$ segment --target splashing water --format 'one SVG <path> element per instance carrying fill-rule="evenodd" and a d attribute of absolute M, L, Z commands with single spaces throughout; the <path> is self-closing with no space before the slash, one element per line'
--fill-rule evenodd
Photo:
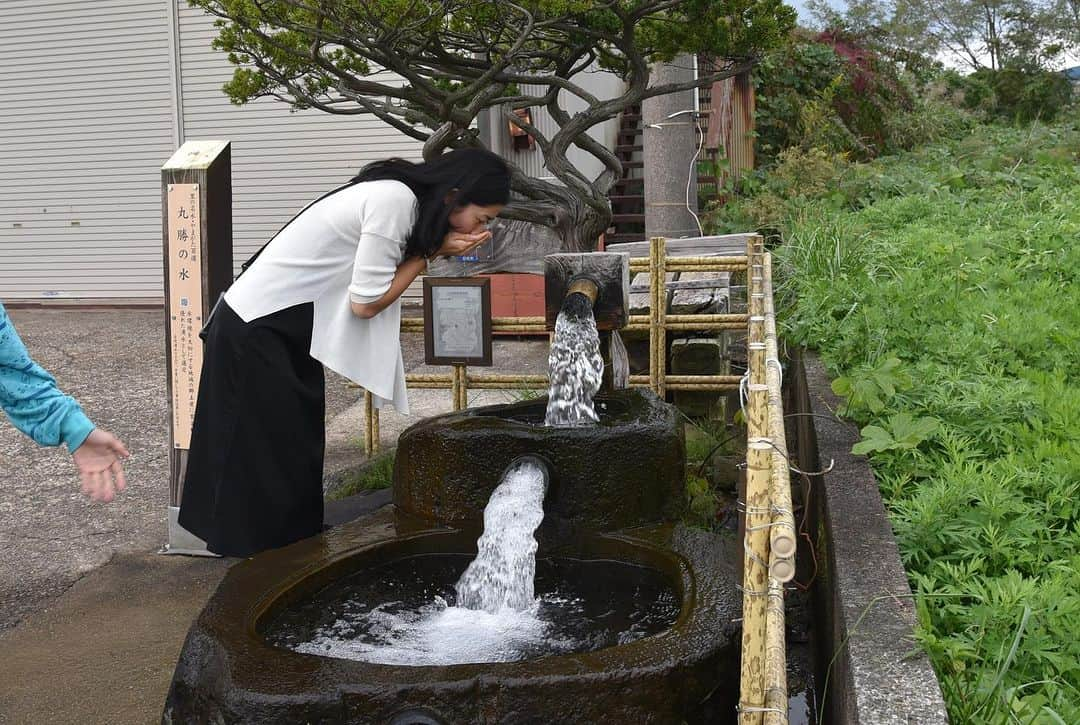
<path fill-rule="evenodd" d="M 459 606 L 495 614 L 505 608 L 522 611 L 534 605 L 535 554 L 538 547 L 533 534 L 543 519 L 543 500 L 546 490 L 545 472 L 538 461 L 524 460 L 511 467 L 493 493 L 484 511 L 484 531 L 478 542 L 478 554 L 456 585 Z"/>
<path fill-rule="evenodd" d="M 646 568 L 604 560 L 549 559 L 536 562 L 535 603 L 523 611 L 504 608 L 495 613 L 456 606 L 455 584 L 472 557 L 455 554 L 429 554 L 401 557 L 339 579 L 309 599 L 281 611 L 266 628 L 265 635 L 273 645 L 312 655 L 395 665 L 447 665 L 470 662 L 505 662 L 590 651 L 633 641 L 669 628 L 679 616 L 679 601 L 665 576 Z"/>
<path fill-rule="evenodd" d="M 455 584 L 456 604 L 438 595 L 417 609 L 401 609 L 391 601 L 363 612 L 361 616 L 340 618 L 307 641 L 287 645 L 301 652 L 395 664 L 447 664 L 459 662 L 516 660 L 532 651 L 552 653 L 577 650 L 582 640 L 559 635 L 542 609 L 579 607 L 579 600 L 547 595 L 538 599 L 535 592 L 537 542 L 534 535 L 543 518 L 543 502 L 547 487 L 546 472 L 539 460 L 524 458 L 509 468 L 484 510 L 484 528 L 477 555 Z M 568 295 L 558 318 L 549 358 L 550 390 L 545 419 L 546 426 L 584 426 L 599 421 L 592 399 L 600 388 L 604 366 L 591 302 L 583 294 Z M 618 641 L 644 635 L 629 629 L 618 636 Z"/>
<path fill-rule="evenodd" d="M 549 426 L 575 426 L 588 425 L 599 420 L 594 408 L 593 399 L 600 387 L 603 374 L 603 360 L 599 350 L 599 336 L 589 300 L 582 294 L 572 294 L 567 297 L 556 323 L 556 329 L 549 356 L 550 389 L 545 423 Z"/>
<path fill-rule="evenodd" d="M 534 605 L 535 556 L 537 545 L 534 535 L 543 518 L 543 500 L 547 489 L 544 471 L 538 462 L 525 460 L 512 467 L 492 494 L 484 513 L 484 531 L 478 543 L 478 554 L 457 584 L 458 604 L 466 608 L 495 613 L 505 608 L 522 611 Z M 590 302 L 583 294 L 571 294 L 566 299 L 557 321 L 555 335 L 549 356 L 550 389 L 545 424 L 549 426 L 576 426 L 598 421 L 592 399 L 600 387 L 603 371 L 603 361 L 599 351 L 599 338 Z"/>

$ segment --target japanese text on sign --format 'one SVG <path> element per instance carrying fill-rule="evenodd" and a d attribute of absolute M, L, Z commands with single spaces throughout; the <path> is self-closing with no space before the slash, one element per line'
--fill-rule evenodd
<path fill-rule="evenodd" d="M 174 447 L 184 449 L 190 448 L 191 430 L 197 396 L 203 356 L 202 344 L 197 334 L 203 325 L 200 210 L 198 184 L 170 184 L 167 189 L 167 260 L 166 267 L 168 298 L 168 312 L 170 319 L 171 381 Z"/>

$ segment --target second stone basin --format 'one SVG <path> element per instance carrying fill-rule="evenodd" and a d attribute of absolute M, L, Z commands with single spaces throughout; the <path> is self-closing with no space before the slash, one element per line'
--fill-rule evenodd
<path fill-rule="evenodd" d="M 508 465 L 521 455 L 534 455 L 547 463 L 550 481 L 544 507 L 544 521 L 536 536 L 541 543 L 585 531 L 609 531 L 680 518 L 685 508 L 685 441 L 676 410 L 647 389 L 630 389 L 597 395 L 595 402 L 601 421 L 594 426 L 567 428 L 543 426 L 546 398 L 506 405 L 483 407 L 430 418 L 407 429 L 399 438 L 394 471 L 394 503 L 400 511 L 440 525 L 478 531 L 483 527 L 483 511 Z"/>

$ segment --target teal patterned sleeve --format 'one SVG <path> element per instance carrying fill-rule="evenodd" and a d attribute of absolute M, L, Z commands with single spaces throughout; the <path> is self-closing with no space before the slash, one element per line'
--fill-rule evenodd
<path fill-rule="evenodd" d="M 14 425 L 41 445 L 56 446 L 64 443 L 72 453 L 83 443 L 94 427 L 75 400 L 60 391 L 51 375 L 31 359 L 4 308 L 0 302 L 0 406 Z"/>

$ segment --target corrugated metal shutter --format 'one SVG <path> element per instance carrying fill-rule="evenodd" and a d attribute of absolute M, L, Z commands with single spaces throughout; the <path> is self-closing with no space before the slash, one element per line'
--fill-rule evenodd
<path fill-rule="evenodd" d="M 168 7 L 162 0 L 3 0 L 0 26 L 0 299 L 161 297 L 160 166 L 173 150 Z"/>
<path fill-rule="evenodd" d="M 390 156 L 419 159 L 421 145 L 370 115 L 338 116 L 315 110 L 292 112 L 286 104 L 272 99 L 261 99 L 241 107 L 231 104 L 220 88 L 233 74 L 224 54 L 209 47 L 216 34 L 212 17 L 178 0 L 185 139 L 226 139 L 232 141 L 234 225 L 234 247 L 236 267 L 265 242 L 281 225 L 311 200 L 349 179 L 365 163 Z"/>

